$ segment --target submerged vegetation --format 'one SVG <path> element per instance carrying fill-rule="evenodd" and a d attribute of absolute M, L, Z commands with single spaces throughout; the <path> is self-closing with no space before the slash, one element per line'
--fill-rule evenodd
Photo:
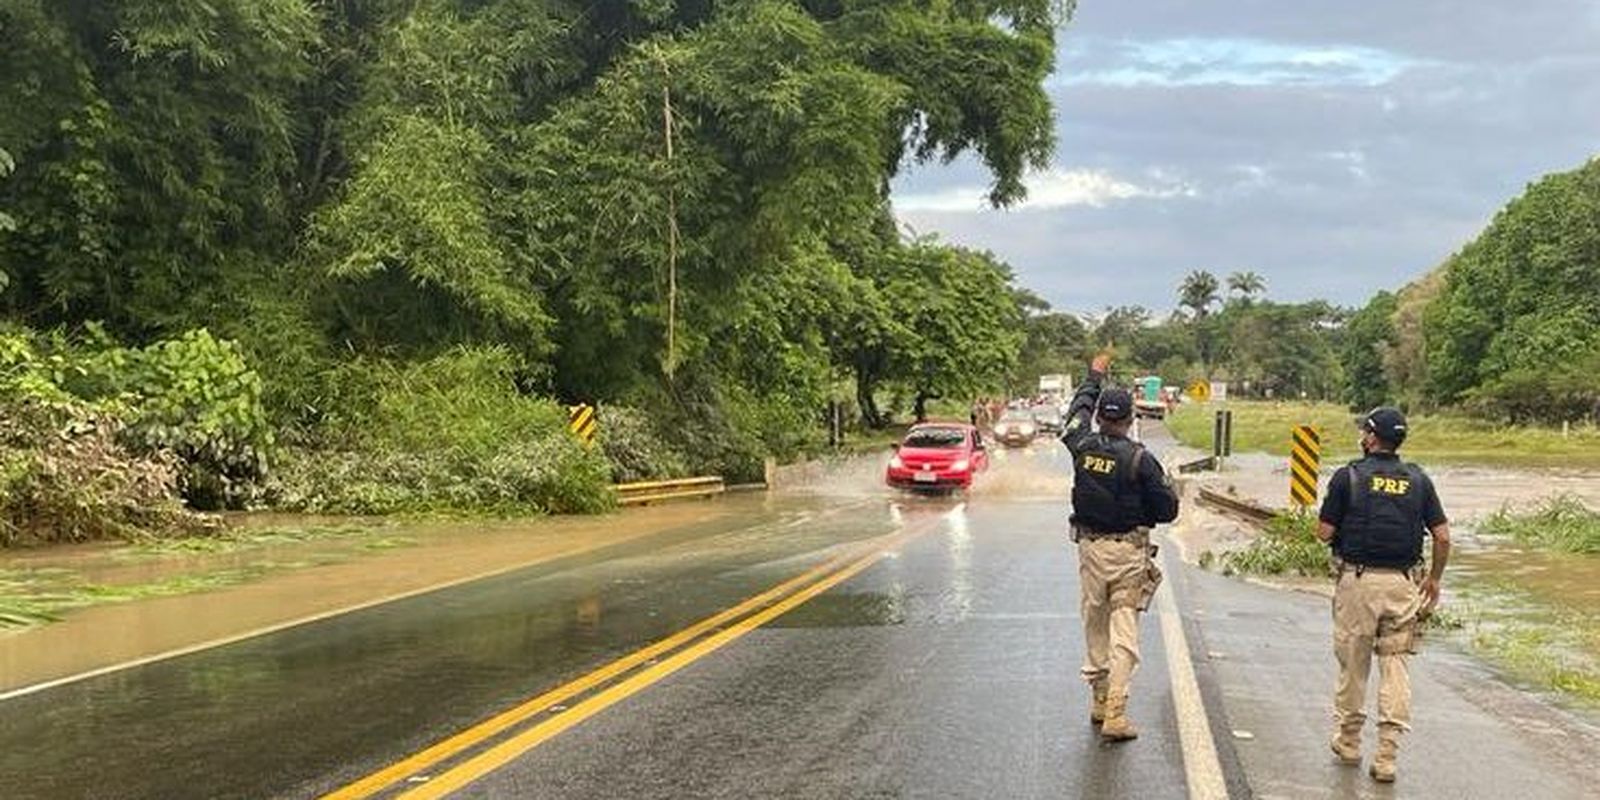
<path fill-rule="evenodd" d="M 1223 554 L 1218 560 L 1223 574 L 1265 575 L 1332 576 L 1332 563 L 1328 546 L 1315 537 L 1316 518 L 1313 514 L 1279 513 L 1270 520 L 1264 532 L 1241 549 Z"/>
<path fill-rule="evenodd" d="M 1531 511 L 1517 512 L 1505 507 L 1484 519 L 1476 528 L 1480 534 L 1509 537 L 1518 543 L 1557 551 L 1581 554 L 1600 554 L 1600 513 L 1590 508 L 1578 497 L 1568 494 L 1549 497 Z"/>
<path fill-rule="evenodd" d="M 1460 641 L 1510 674 L 1513 678 L 1592 706 L 1600 706 L 1600 620 L 1591 609 L 1574 608 L 1528 591 L 1512 576 L 1495 579 L 1468 579 L 1457 584 L 1452 604 Z"/>

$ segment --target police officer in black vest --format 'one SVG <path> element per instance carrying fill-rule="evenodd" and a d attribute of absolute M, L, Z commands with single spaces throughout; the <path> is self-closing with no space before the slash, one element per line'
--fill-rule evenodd
<path fill-rule="evenodd" d="M 1101 389 L 1111 360 L 1105 354 L 1096 358 L 1072 402 L 1062 439 L 1074 458 L 1071 529 L 1078 546 L 1082 612 L 1087 647 L 1082 675 L 1092 689 L 1091 722 L 1100 723 L 1103 739 L 1120 742 L 1138 736 L 1126 714 L 1128 684 L 1139 660 L 1137 620 L 1160 580 L 1149 541 L 1150 527 L 1176 519 L 1179 501 L 1156 458 L 1128 437 L 1133 417 L 1133 398 L 1126 389 Z M 1091 425 L 1091 417 L 1100 424 L 1097 432 Z"/>
<path fill-rule="evenodd" d="M 1420 622 L 1438 601 L 1441 579 L 1450 551 L 1449 524 L 1432 482 L 1419 466 L 1401 461 L 1396 452 L 1408 434 L 1407 420 L 1399 410 L 1382 406 L 1371 411 L 1360 423 L 1363 458 L 1333 473 L 1320 514 L 1319 538 L 1331 544 L 1341 566 L 1334 598 L 1334 647 L 1340 670 L 1335 699 L 1337 728 L 1330 748 L 1346 765 L 1359 765 L 1367 682 L 1373 653 L 1379 661 L 1379 741 L 1369 773 L 1380 782 L 1394 781 L 1399 738 L 1409 727 L 1411 704 L 1407 657 L 1414 651 Z M 1432 565 L 1426 577 L 1421 572 L 1423 538 L 1432 534 Z"/>

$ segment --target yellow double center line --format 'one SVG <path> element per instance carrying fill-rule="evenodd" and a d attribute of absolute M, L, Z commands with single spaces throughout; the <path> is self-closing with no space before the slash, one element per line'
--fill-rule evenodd
<path fill-rule="evenodd" d="M 644 665 L 649 666 L 596 693 L 559 714 L 546 719 L 456 765 L 399 796 L 408 800 L 440 797 L 465 786 L 576 725 L 869 568 L 898 547 L 926 530 L 923 526 L 876 540 L 865 552 L 837 557 L 672 635 L 484 721 L 324 796 L 323 800 L 352 800 L 371 797 L 396 783 L 425 773 L 429 768 L 478 745 L 492 737 L 584 693 L 600 687 Z"/>

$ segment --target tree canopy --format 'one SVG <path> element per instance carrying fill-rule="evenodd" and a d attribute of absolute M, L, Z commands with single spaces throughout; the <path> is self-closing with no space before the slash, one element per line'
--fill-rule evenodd
<path fill-rule="evenodd" d="M 0 100 L 0 171 L 0 271 L 11 284 L 0 299 L 8 318 L 42 329 L 100 321 L 111 334 L 139 343 L 205 326 L 237 340 L 268 377 L 275 411 L 292 414 L 327 399 L 314 375 L 350 353 L 421 360 L 460 346 L 496 346 L 513 354 L 521 385 L 567 398 L 620 399 L 644 393 L 719 395 L 718 386 L 751 384 L 784 401 L 815 401 L 843 373 L 870 385 L 897 380 L 926 396 L 967 391 L 1013 365 L 1021 336 L 953 341 L 934 308 L 970 302 L 964 313 L 993 312 L 995 325 L 1017 318 L 1009 272 L 986 256 L 900 240 L 888 209 L 888 180 L 905 167 L 972 154 L 990 170 L 993 204 L 1021 201 L 1026 170 L 1046 165 L 1054 147 L 1052 109 L 1042 83 L 1053 67 L 1054 37 L 1074 6 L 1061 0 L 972 0 L 932 4 L 907 0 L 362 0 L 133 0 L 112 4 L 6 0 L 0 10 Z M 917 267 L 933 295 L 917 295 L 895 280 L 911 264 Z M 877 344 L 895 355 L 881 364 L 862 354 Z M 955 365 L 999 365 L 973 374 Z"/>

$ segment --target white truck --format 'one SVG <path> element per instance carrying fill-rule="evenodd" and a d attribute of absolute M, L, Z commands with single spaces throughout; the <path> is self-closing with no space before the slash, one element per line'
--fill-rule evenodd
<path fill-rule="evenodd" d="M 1038 386 L 1040 395 L 1050 399 L 1050 401 L 1058 405 L 1064 403 L 1070 398 L 1072 391 L 1072 382 L 1070 376 L 1065 374 L 1048 374 L 1039 376 Z"/>

